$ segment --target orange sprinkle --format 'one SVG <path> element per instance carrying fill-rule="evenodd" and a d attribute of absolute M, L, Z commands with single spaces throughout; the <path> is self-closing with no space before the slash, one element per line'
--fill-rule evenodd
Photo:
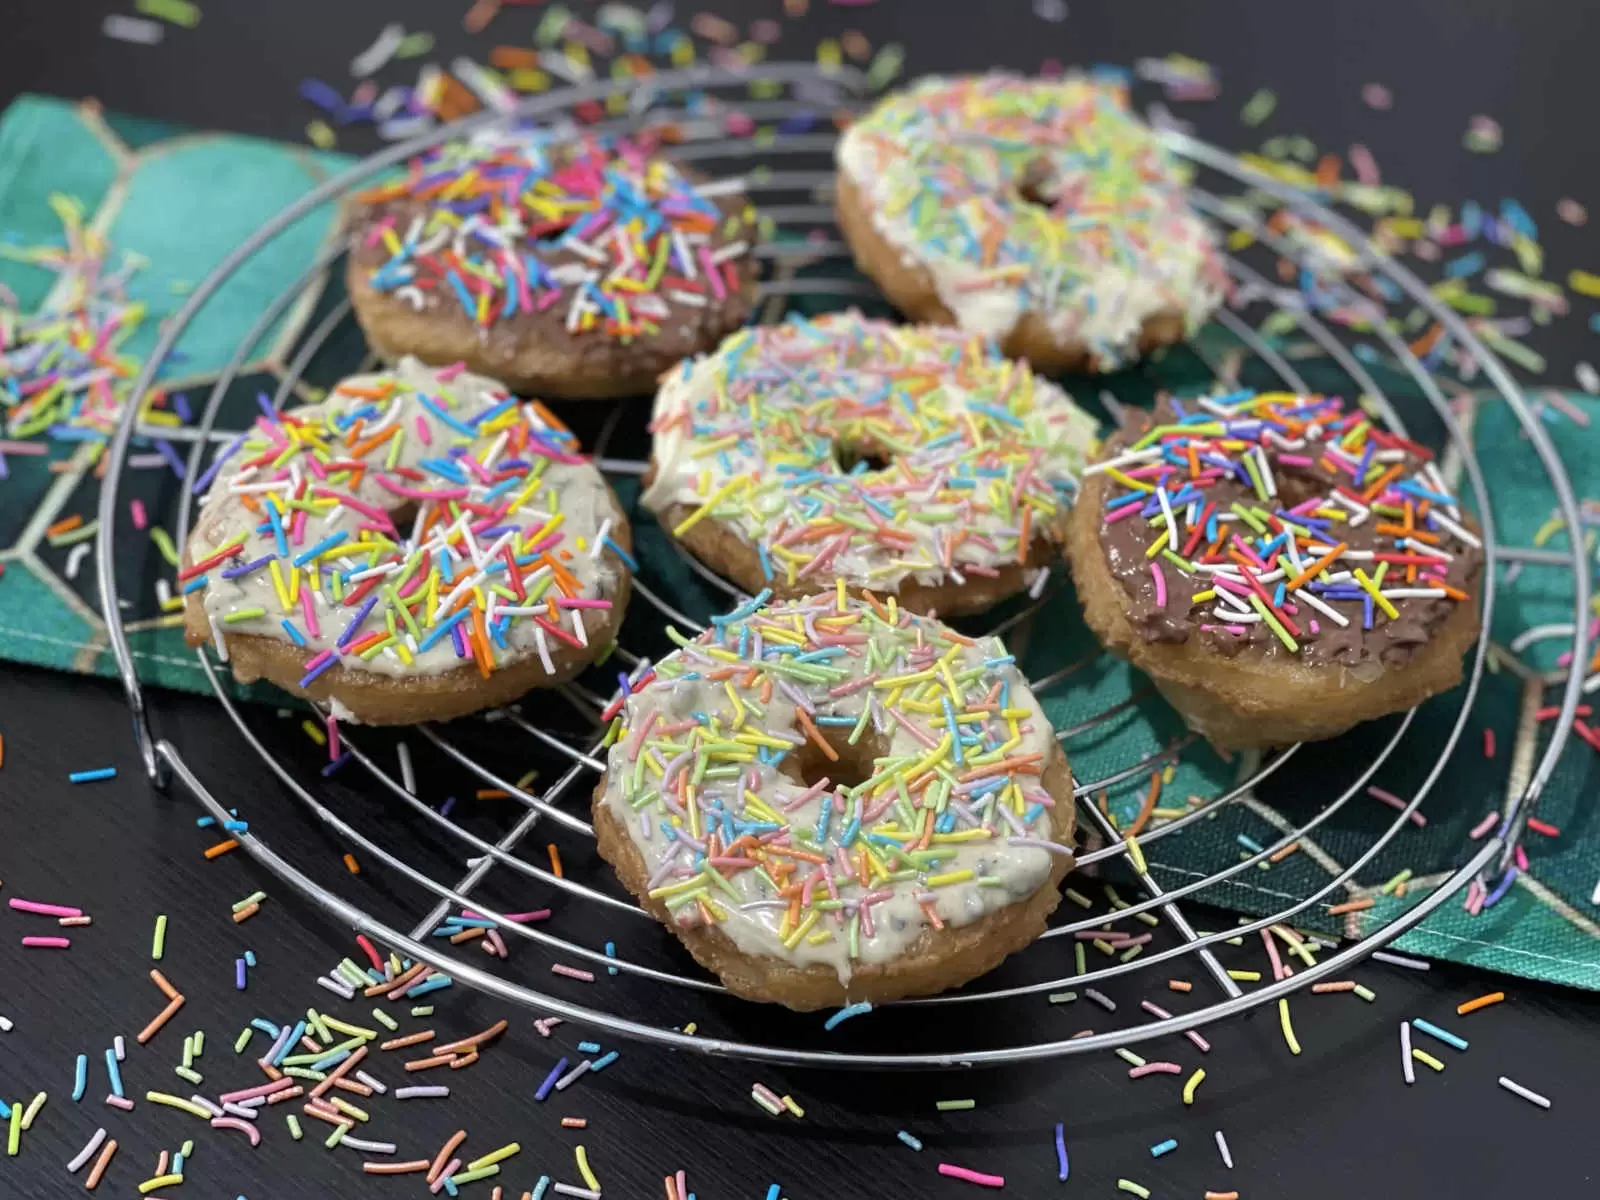
<path fill-rule="evenodd" d="M 234 913 L 232 918 L 235 924 L 241 924 L 258 913 L 260 907 L 258 902 L 252 902 L 251 904 L 240 910 Z"/>
<path fill-rule="evenodd" d="M 1204 1200 L 1238 1200 L 1239 1194 L 1237 1191 L 1221 1192 L 1208 1191 L 1204 1193 Z"/>
<path fill-rule="evenodd" d="M 136 1037 L 136 1041 L 142 1045 L 151 1040 L 171 1018 L 185 1004 L 185 997 L 180 994 L 171 999 L 167 1005 Z"/>
<path fill-rule="evenodd" d="M 392 1175 L 427 1171 L 430 1165 L 429 1160 L 413 1160 L 408 1162 L 391 1163 L 387 1162 L 367 1161 L 362 1164 L 364 1172 L 370 1174 Z"/>
<path fill-rule="evenodd" d="M 237 839 L 230 838 L 209 847 L 204 852 L 204 857 L 209 860 L 214 859 L 237 848 L 239 844 Z"/>
<path fill-rule="evenodd" d="M 164 994 L 168 1000 L 176 999 L 180 994 L 159 969 L 151 969 L 150 976 L 152 980 Z"/>
<path fill-rule="evenodd" d="M 510 795 L 508 792 L 502 789 L 478 789 L 475 794 L 477 799 L 482 800 L 489 800 L 508 799 Z"/>
<path fill-rule="evenodd" d="M 1296 841 L 1288 844 L 1269 856 L 1268 862 L 1275 864 L 1285 859 L 1297 851 L 1300 847 L 1300 843 Z"/>
<path fill-rule="evenodd" d="M 47 537 L 52 538 L 71 531 L 81 526 L 83 522 L 82 514 L 74 514 L 56 522 L 48 527 L 45 532 Z"/>
<path fill-rule="evenodd" d="M 422 1059 L 409 1061 L 404 1064 L 404 1069 L 409 1072 L 429 1069 L 450 1063 L 456 1056 L 454 1053 L 437 1055 Z"/>
<path fill-rule="evenodd" d="M 1314 984 L 1310 990 L 1314 993 L 1320 994 L 1353 991 L 1356 985 L 1353 981 L 1334 981 Z"/>
<path fill-rule="evenodd" d="M 391 1039 L 380 1044 L 380 1050 L 389 1051 L 422 1043 L 435 1038 L 435 1032 L 430 1029 Z"/>
<path fill-rule="evenodd" d="M 360 874 L 360 865 L 353 855 L 347 851 L 343 856 L 343 862 L 348 872 L 354 875 Z"/>
<path fill-rule="evenodd" d="M 547 845 L 547 850 L 553 874 L 558 878 L 564 878 L 564 874 L 558 848 L 553 842 Z"/>
<path fill-rule="evenodd" d="M 796 716 L 807 736 L 816 743 L 823 753 L 831 761 L 839 761 L 839 754 L 822 735 L 803 708 L 796 708 Z"/>
<path fill-rule="evenodd" d="M 1457 1006 L 1457 1015 L 1466 1015 L 1477 1010 L 1505 1001 L 1505 996 L 1503 992 L 1496 991 L 1479 997 Z"/>
<path fill-rule="evenodd" d="M 116 1139 L 111 1139 L 106 1143 L 89 1174 L 85 1182 L 86 1189 L 92 1191 L 98 1186 L 118 1146 Z"/>
<path fill-rule="evenodd" d="M 1155 806 L 1161 790 L 1161 773 L 1152 769 L 1150 787 L 1139 812 L 1134 822 L 1125 832 L 1127 837 L 1134 837 L 1141 831 L 1148 822 Z"/>
<path fill-rule="evenodd" d="M 1293 590 L 1301 586 L 1308 581 L 1315 578 L 1321 571 L 1340 557 L 1348 548 L 1347 543 L 1341 542 L 1285 584 L 1286 589 Z"/>
<path fill-rule="evenodd" d="M 583 1129 L 587 1127 L 587 1119 L 576 1117 L 562 1117 L 561 1124 L 563 1128 Z"/>
<path fill-rule="evenodd" d="M 1169 979 L 1168 984 L 1169 990 L 1176 992 L 1189 993 L 1192 989 L 1192 983 L 1185 980 Z"/>
<path fill-rule="evenodd" d="M 1349 901 L 1328 908 L 1328 915 L 1341 915 L 1365 910 L 1371 908 L 1375 905 L 1375 901 L 1371 896 Z"/>

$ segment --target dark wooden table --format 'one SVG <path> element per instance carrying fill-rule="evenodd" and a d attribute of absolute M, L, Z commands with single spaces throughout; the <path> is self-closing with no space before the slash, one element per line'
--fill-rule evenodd
<path fill-rule="evenodd" d="M 807 1197 L 960 1195 L 972 1186 L 936 1176 L 939 1160 L 1004 1175 L 1013 1193 L 1114 1196 L 1118 1178 L 1136 1180 L 1161 1199 L 1237 1189 L 1244 1198 L 1572 1196 L 1595 1188 L 1589 1110 L 1600 1031 L 1591 997 L 1441 966 L 1423 974 L 1373 964 L 1358 972 L 1378 998 L 1312 997 L 1295 1002 L 1302 1056 L 1290 1056 L 1271 1011 L 1214 1029 L 1199 1104 L 1185 1110 L 1174 1079 L 1126 1080 L 1127 1064 L 1109 1056 L 993 1071 L 870 1075 L 769 1069 L 626 1045 L 610 1070 L 539 1106 L 532 1094 L 558 1055 L 571 1053 L 587 1031 L 564 1026 L 546 1041 L 523 1014 L 459 991 L 436 996 L 440 1038 L 469 1033 L 509 1015 L 512 1033 L 469 1071 L 450 1073 L 451 1099 L 375 1103 L 371 1137 L 399 1141 L 403 1158 L 429 1155 L 457 1127 L 477 1155 L 516 1139 L 524 1148 L 501 1180 L 514 1197 L 544 1173 L 576 1183 L 571 1147 L 583 1142 L 608 1197 L 661 1196 L 661 1176 L 682 1167 L 700 1197 Z M 353 948 L 350 937 L 238 854 L 206 863 L 192 800 L 155 792 L 142 780 L 120 691 L 106 682 L 0 667 L 0 874 L 5 894 L 81 905 L 96 917 L 67 953 L 21 949 L 22 934 L 56 931 L 0 914 L 0 1011 L 16 1028 L 0 1037 L 0 1097 L 52 1096 L 17 1159 L 0 1158 L 0 1196 L 65 1197 L 82 1188 L 61 1166 L 101 1123 L 123 1144 L 106 1190 L 123 1197 L 153 1173 L 157 1151 L 197 1141 L 181 1196 L 280 1198 L 417 1194 L 418 1184 L 364 1177 L 359 1155 L 291 1141 L 276 1114 L 263 1121 L 262 1147 L 142 1100 L 145 1090 L 190 1091 L 172 1072 L 184 1034 L 205 1028 L 207 1092 L 259 1080 L 230 1042 L 251 1015 L 288 1016 L 313 1003 L 366 1024 L 371 1004 L 340 1005 L 312 980 Z M 1121 62 L 1178 49 L 1220 65 L 1227 99 L 1184 112 L 1215 140 L 1238 145 L 1237 107 L 1258 85 L 1276 88 L 1288 125 L 1324 141 L 1361 140 L 1423 200 L 1514 195 L 1543 217 L 1560 195 L 1599 196 L 1588 116 L 1597 21 L 1576 6 L 1466 0 L 1298 5 L 1073 2 L 1067 23 L 1043 24 L 1023 2 L 882 4 L 860 10 L 813 0 L 811 15 L 787 26 L 785 46 L 807 56 L 820 36 L 854 24 L 878 42 L 899 38 L 917 70 L 1036 64 L 1043 57 Z M 99 37 L 107 3 L 21 5 L 0 35 L 0 89 L 96 95 L 116 109 L 294 139 L 310 115 L 293 93 L 304 74 L 344 80 L 348 59 L 389 19 L 439 34 L 440 56 L 493 43 L 460 32 L 458 3 L 208 2 L 201 27 L 147 51 Z M 161 700 L 163 727 L 222 779 L 241 747 L 214 702 L 175 695 Z M 1430 1017 L 1471 1037 L 1469 1053 L 1439 1050 L 1448 1070 L 1401 1083 L 1395 1029 L 1411 1016 Z M 147 974 L 155 914 L 171 919 L 162 967 L 190 998 L 181 1015 L 146 1049 L 131 1040 L 161 1005 Z M 1472 113 L 1490 112 L 1506 127 L 1506 150 L 1491 159 L 1462 154 L 1459 133 Z M 103 1052 L 119 1032 L 131 1043 L 124 1073 L 136 1110 L 106 1110 Z M 752 1080 L 795 1095 L 805 1120 L 770 1118 L 748 1100 Z M 1552 261 L 1584 265 L 1582 235 L 1545 220 Z M 1512 1000 L 1468 1019 L 1455 1019 L 1454 1004 L 1501 985 Z M 1394 89 L 1397 109 L 1381 117 L 1360 106 L 1359 87 L 1371 80 Z M 259 887 L 272 895 L 259 917 L 235 927 L 228 906 Z M 1546 1113 L 1495 1087 L 1505 1073 L 1555 1101 Z M 497 40 L 524 42 L 537 10 L 503 14 Z M 82 1107 L 69 1101 L 75 1055 L 89 1055 L 91 1087 Z M 1065 1123 L 1073 1177 L 1058 1186 L 1051 1135 Z M 249 947 L 259 962 L 244 997 L 233 990 L 233 959 Z M 328 853 L 315 831 L 276 839 L 284 854 Z M 72 787 L 68 772 L 115 763 L 116 781 Z M 707 6 L 733 17 L 776 14 L 776 0 Z M 1211 1142 L 1214 1129 L 1226 1131 L 1237 1166 L 1225 1171 Z M 1065 1035 L 1086 1021 L 1051 1009 L 1049 1032 Z M 941 1097 L 975 1098 L 971 1112 L 936 1113 Z M 1153 1162 L 1148 1147 L 1171 1136 L 1179 1149 Z M 903 1128 L 926 1143 L 919 1155 L 894 1138 Z M 589 1118 L 582 1132 L 560 1128 L 562 1115 Z M 374 1071 L 392 1085 L 403 1073 L 388 1061 Z M 1178 1040 L 1161 1052 L 1194 1062 Z"/>

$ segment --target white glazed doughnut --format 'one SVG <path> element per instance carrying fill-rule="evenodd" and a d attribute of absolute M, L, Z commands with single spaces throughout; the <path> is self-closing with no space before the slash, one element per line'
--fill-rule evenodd
<path fill-rule="evenodd" d="M 768 606 L 759 595 L 670 656 L 630 695 L 616 724 L 593 806 L 599 848 L 633 894 L 735 993 L 801 1009 L 935 992 L 970 980 L 1040 934 L 1059 897 L 1056 886 L 1069 867 L 1073 812 L 1071 776 L 1048 721 L 999 638 L 973 639 L 877 598 L 848 596 L 841 580 L 832 592 Z"/>
<path fill-rule="evenodd" d="M 665 377 L 654 410 L 653 474 L 642 500 L 690 551 L 752 593 L 766 586 L 781 597 L 809 594 L 835 576 L 899 597 L 908 608 L 945 614 L 978 611 L 1034 583 L 1059 555 L 1068 507 L 1093 440 L 1094 423 L 1062 390 L 968 334 L 937 326 L 901 326 L 848 313 L 740 331 L 715 352 Z"/>
<path fill-rule="evenodd" d="M 515 400 L 498 382 L 451 368 L 435 371 L 406 358 L 393 371 L 345 379 L 321 404 L 263 417 L 218 459 L 178 577 L 188 600 L 187 633 L 194 644 L 211 640 L 242 680 L 265 677 L 301 695 L 333 699 L 350 718 L 378 723 L 440 719 L 507 701 L 530 687 L 560 683 L 599 655 L 613 638 L 628 593 L 629 532 L 616 501 L 597 468 L 578 455 L 574 438 L 541 404 Z"/>
<path fill-rule="evenodd" d="M 1049 80 L 993 75 L 927 79 L 890 96 L 850 127 L 838 145 L 842 224 L 859 260 L 899 306 L 918 319 L 942 319 L 997 340 L 1008 354 L 1026 354 L 1041 370 L 1089 365 L 1113 369 L 1155 343 L 1174 341 L 1203 321 L 1219 302 L 1225 279 L 1212 232 L 1189 205 L 1178 172 L 1150 129 L 1129 113 L 1123 89 L 1075 75 Z"/>

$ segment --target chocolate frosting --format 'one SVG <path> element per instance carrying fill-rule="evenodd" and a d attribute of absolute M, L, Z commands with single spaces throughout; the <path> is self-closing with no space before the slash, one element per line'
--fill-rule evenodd
<path fill-rule="evenodd" d="M 1182 569 L 1170 557 L 1146 553 L 1168 530 L 1153 492 L 1137 512 L 1108 521 L 1138 491 L 1109 476 L 1102 478 L 1098 511 L 1107 563 L 1126 595 L 1126 616 L 1137 633 L 1148 642 L 1184 643 L 1193 637 L 1222 655 L 1292 656 L 1308 664 L 1404 666 L 1449 618 L 1458 603 L 1474 603 L 1484 558 L 1473 523 L 1443 490 L 1427 449 L 1379 430 L 1363 412 L 1321 397 L 1272 396 L 1269 409 L 1238 393 L 1209 402 L 1163 399 L 1151 414 L 1135 413 L 1127 427 L 1109 439 L 1093 472 L 1132 449 L 1152 427 L 1201 421 L 1215 431 L 1219 412 L 1229 439 L 1171 431 L 1149 446 L 1170 445 L 1169 457 L 1124 465 L 1122 472 L 1146 470 L 1141 482 L 1162 481 L 1180 533 L 1179 557 L 1196 562 L 1229 562 L 1225 550 L 1236 549 L 1228 530 L 1258 552 L 1282 532 L 1283 515 L 1309 528 L 1311 547 L 1299 546 L 1300 563 L 1309 569 L 1329 547 L 1344 542 L 1348 551 L 1302 586 L 1348 621 L 1342 626 L 1290 589 L 1277 601 L 1278 582 L 1299 575 L 1292 567 L 1265 572 L 1247 564 L 1298 630 L 1293 653 L 1265 620 L 1228 619 L 1222 600 L 1196 597 L 1214 589 L 1215 573 Z M 1390 561 L 1379 591 L 1437 590 L 1437 579 L 1467 597 L 1388 595 L 1392 616 L 1370 601 L 1351 573 L 1359 566 L 1370 578 L 1381 563 L 1370 554 L 1424 558 L 1426 549 L 1452 556 L 1433 565 Z M 1276 517 L 1263 536 L 1238 517 L 1215 528 L 1226 540 L 1219 551 L 1206 527 L 1191 546 L 1194 520 L 1202 525 L 1207 504 L 1218 514 L 1233 514 L 1235 506 Z M 1265 504 L 1241 458 L 1260 452 L 1279 495 Z M 1222 473 L 1204 487 L 1188 488 L 1185 441 L 1194 441 L 1201 467 L 1216 465 Z M 1404 505 L 1411 502 L 1415 540 L 1404 535 Z M 1166 602 L 1160 604 L 1152 562 L 1162 570 Z M 1347 455 L 1340 453 L 1345 436 L 1360 448 Z M 1308 429 L 1294 430 L 1296 419 L 1313 418 Z M 1392 480 L 1362 503 L 1386 474 Z M 1263 412 L 1286 415 L 1288 420 L 1260 419 Z M 1253 616 L 1256 607 L 1240 595 Z"/>
<path fill-rule="evenodd" d="M 450 146 L 412 165 L 411 177 L 401 184 L 372 190 L 359 198 L 352 219 L 351 270 L 385 294 L 380 302 L 404 311 L 421 311 L 479 338 L 485 363 L 510 362 L 530 343 L 548 346 L 582 374 L 656 370 L 709 347 L 744 322 L 751 308 L 755 276 L 756 215 L 741 191 L 700 196 L 701 177 L 673 164 L 641 139 L 628 143 L 625 151 L 598 139 L 552 144 L 503 134 L 506 140 L 481 146 Z M 524 300 L 507 316 L 505 291 L 493 290 L 487 323 L 469 317 L 451 273 L 477 292 L 482 277 L 474 269 L 505 279 L 501 242 L 527 267 L 530 308 Z M 585 273 L 612 301 L 619 297 L 655 329 L 569 328 L 569 314 Z M 717 214 L 712 228 L 683 235 L 692 263 L 686 270 L 670 233 L 677 219 L 692 207 Z M 597 182 L 562 213 L 533 207 L 542 199 L 573 200 L 575 196 L 549 183 L 574 166 Z M 616 276 L 648 274 L 660 236 L 669 240 L 669 259 L 655 288 L 612 290 Z M 456 200 L 438 194 L 439 183 L 472 174 L 476 162 L 492 183 L 458 188 Z M 403 244 L 411 232 L 421 246 L 443 241 L 434 254 L 397 253 L 380 232 L 386 228 Z M 618 221 L 633 221 L 649 233 L 629 240 L 627 252 L 611 236 Z M 710 287 L 701 250 L 719 265 L 721 288 Z M 476 219 L 485 232 L 454 236 L 464 222 Z M 651 257 L 635 269 L 629 256 L 642 249 Z"/>

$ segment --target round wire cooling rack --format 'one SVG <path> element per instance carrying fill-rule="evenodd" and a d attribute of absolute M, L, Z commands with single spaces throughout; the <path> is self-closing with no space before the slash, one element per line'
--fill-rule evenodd
<path fill-rule="evenodd" d="M 293 749 L 272 709 L 238 700 L 205 649 L 198 662 L 249 756 L 281 795 L 270 832 L 256 811 L 240 847 L 295 891 L 346 925 L 498 999 L 646 1043 L 777 1064 L 869 1068 L 1000 1064 L 1098 1050 L 1193 1030 L 1336 974 L 1419 922 L 1469 880 L 1503 864 L 1558 760 L 1581 692 L 1581 672 L 1569 675 L 1545 749 L 1503 803 L 1501 829 L 1444 872 L 1432 891 L 1349 946 L 1323 940 L 1324 957 L 1246 993 L 1221 962 L 1225 942 L 1313 915 L 1389 849 L 1445 770 L 1480 694 L 1499 563 L 1510 558 L 1569 569 L 1573 578 L 1573 662 L 1583 662 L 1588 591 L 1581 542 L 1568 554 L 1499 546 L 1481 468 L 1440 387 L 1361 291 L 1334 277 L 1322 285 L 1329 302 L 1370 316 L 1369 329 L 1423 398 L 1417 410 L 1445 433 L 1480 519 L 1486 550 L 1482 629 L 1463 689 L 1434 703 L 1460 705 L 1431 748 L 1417 749 L 1416 710 L 1403 714 L 1332 798 L 1308 803 L 1303 786 L 1326 769 L 1295 773 L 1308 751 L 1292 746 L 1262 760 L 1243 757 L 1231 786 L 1142 833 L 1143 855 L 1131 855 L 1112 820 L 1089 799 L 1209 751 L 1190 734 L 1151 740 L 1077 784 L 1078 808 L 1091 836 L 1077 866 L 1132 881 L 1142 897 L 1107 914 L 1061 912 L 1040 941 L 990 976 L 949 994 L 898 1003 L 896 1033 L 856 1049 L 818 1048 L 792 1017 L 727 997 L 619 888 L 593 853 L 588 806 L 608 711 L 621 696 L 613 670 L 639 678 L 667 620 L 692 631 L 702 624 L 681 608 L 734 606 L 744 595 L 674 548 L 665 579 L 644 564 L 611 666 L 496 714 L 408 731 L 400 745 L 382 731 L 343 731 L 349 759 L 332 783 Z M 667 120 L 679 127 L 675 156 L 715 179 L 738 179 L 777 230 L 763 247 L 762 320 L 876 301 L 876 291 L 854 271 L 831 220 L 833 132 L 815 114 L 850 107 L 865 94 L 859 72 L 770 63 L 743 71 L 701 68 L 662 73 L 598 130 L 624 132 Z M 197 424 L 183 429 L 139 425 L 141 405 L 185 329 L 226 281 L 300 218 L 418 152 L 506 117 L 484 114 L 392 147 L 323 182 L 231 253 L 194 291 L 150 355 L 111 442 L 99 509 L 101 603 L 147 776 L 161 789 L 176 781 L 218 822 L 228 818 L 239 778 L 202 778 L 204 750 L 160 736 L 123 627 L 115 548 L 129 448 L 135 437 L 189 442 L 188 475 L 250 423 L 254 405 L 229 405 L 252 347 L 298 303 L 318 306 L 270 401 L 278 408 L 316 375 L 332 380 L 363 364 L 338 353 L 355 335 L 348 300 L 325 286 L 345 248 L 333 245 L 264 308 L 211 390 Z M 1254 189 L 1344 239 L 1362 272 L 1382 276 L 1466 348 L 1527 433 L 1570 529 L 1580 525 L 1572 489 L 1547 435 L 1503 366 L 1427 288 L 1334 212 L 1187 135 L 1165 132 L 1167 147 L 1196 166 L 1195 204 L 1225 228 L 1246 231 L 1262 250 L 1314 269 L 1313 255 L 1207 185 Z M 1281 897 L 1269 913 L 1214 932 L 1197 931 L 1181 904 L 1233 884 L 1333 823 L 1383 765 L 1410 759 L 1422 775 L 1402 809 L 1348 861 Z M 1252 308 L 1277 308 L 1404 435 L 1406 415 L 1298 291 L 1283 289 L 1243 257 L 1229 257 L 1235 301 L 1216 316 L 1217 336 L 1186 349 L 1211 377 L 1231 383 L 1246 369 L 1299 392 L 1309 390 L 1294 364 L 1244 318 Z M 1193 960 L 1217 997 L 1186 1012 L 1128 1020 L 1112 1031 L 1064 1038 L 1037 1016 L 1011 1021 L 1002 1006 Z M 1246 807 L 1263 787 L 1301 793 L 1296 820 L 1278 823 L 1274 840 L 1163 885 L 1144 856 L 1204 822 Z M 604 407 L 569 407 L 573 419 L 604 417 L 589 446 L 623 495 L 645 465 L 634 456 L 647 409 L 627 403 Z M 1111 920 L 1165 921 L 1164 945 L 1068 972 L 1064 948 L 1093 938 Z M 1137 685 L 1057 731 L 1076 764 L 1079 747 L 1113 743 L 1111 731 L 1145 719 L 1147 693 Z M 458 820 L 421 799 L 412 744 L 437 768 L 488 789 L 497 800 Z M 436 936 L 453 909 L 508 936 L 524 951 L 487 969 Z M 608 98 L 614 85 L 599 81 L 530 98 L 513 116 L 563 125 L 576 105 Z M 352 851 L 387 886 L 381 896 L 310 861 L 307 831 Z M 758 137 L 726 138 L 716 99 L 758 81 L 786 97 L 737 106 L 769 127 Z M 1096 681 L 1110 660 L 1092 649 L 1030 680 L 1041 699 Z M 1038 643 L 1040 617 L 1062 592 L 1047 590 L 975 630 Z M 713 1006 L 732 1034 L 687 1033 L 660 1017 L 680 999 Z M 531 886 L 563 904 L 558 934 L 504 914 Z M 594 970 L 597 982 L 582 1003 L 548 974 L 550 958 L 543 951 Z M 540 865 L 526 845 L 536 836 L 560 850 L 568 868 Z M 188 530 L 192 495 L 184 489 L 176 527 Z M 537 789 L 520 772 L 531 761 L 545 780 Z"/>

